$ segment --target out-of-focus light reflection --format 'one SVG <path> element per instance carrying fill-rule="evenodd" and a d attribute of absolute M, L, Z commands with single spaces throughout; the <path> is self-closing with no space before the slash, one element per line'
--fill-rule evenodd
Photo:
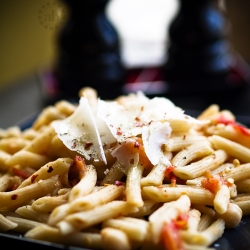
<path fill-rule="evenodd" d="M 168 38 L 168 27 L 178 8 L 179 4 L 177 0 L 110 0 L 107 10 L 107 14 L 110 20 L 116 28 L 121 38 L 121 50 L 123 63 L 129 68 L 135 67 L 161 65 L 165 61 Z"/>

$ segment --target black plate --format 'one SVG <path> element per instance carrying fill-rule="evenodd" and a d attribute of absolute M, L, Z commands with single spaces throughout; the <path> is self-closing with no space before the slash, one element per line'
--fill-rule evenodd
<path fill-rule="evenodd" d="M 217 250 L 250 250 L 250 216 L 245 216 L 240 223 L 235 229 L 226 229 L 222 237 L 212 244 L 211 247 L 213 247 Z M 36 240 L 29 239 L 25 238 L 21 235 L 14 233 L 9 232 L 7 233 L 0 233 L 0 240 L 1 244 L 6 245 L 11 248 L 17 246 L 22 249 L 22 247 L 29 249 L 34 249 L 38 250 L 43 249 L 54 250 L 64 249 L 69 250 L 91 250 L 91 249 L 76 247 L 69 246 Z"/>
<path fill-rule="evenodd" d="M 249 250 L 250 248 L 250 216 L 244 216 L 241 221 L 239 225 L 234 229 L 226 229 L 222 237 L 215 242 L 212 246 L 219 250 Z"/>
<path fill-rule="evenodd" d="M 243 217 L 240 223 L 236 228 L 232 229 L 226 229 L 222 237 L 213 243 L 211 246 L 217 250 L 250 250 L 250 215 Z M 38 250 L 43 249 L 54 250 L 64 249 L 69 250 L 91 250 L 91 249 L 75 247 L 62 245 L 63 244 L 58 244 L 36 240 L 29 239 L 25 238 L 21 235 L 13 232 L 9 232 L 5 233 L 0 233 L 0 243 L 14 248 L 17 244 L 21 248 L 35 249 Z M 35 119 L 36 119 L 37 115 L 32 116 L 27 118 L 20 122 L 18 125 L 23 129 L 30 127 Z M 187 110 L 185 113 L 195 117 L 201 112 L 192 110 Z M 243 123 L 245 120 L 247 127 L 249 123 L 250 125 L 249 119 L 245 117 L 239 117 L 238 121 Z"/>
<path fill-rule="evenodd" d="M 65 246 L 65 245 L 48 242 L 37 240 L 36 240 L 25 238 L 21 235 L 14 233 L 8 232 L 10 233 L 0 233 L 0 240 L 1 244 L 10 247 L 10 248 L 13 247 L 19 246 L 17 247 L 23 249 L 27 248 L 26 249 L 44 250 L 45 248 L 49 250 L 57 250 L 61 249 L 70 250 L 91 250 L 91 249 L 75 247 L 71 246 Z"/>

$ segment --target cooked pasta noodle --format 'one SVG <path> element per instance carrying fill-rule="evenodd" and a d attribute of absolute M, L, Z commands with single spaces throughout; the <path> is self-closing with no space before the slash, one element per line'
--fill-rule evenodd
<path fill-rule="evenodd" d="M 161 97 L 149 98 L 140 92 L 118 97 L 113 100 L 105 101 L 98 97 L 96 90 L 85 86 L 79 92 L 79 104 L 73 104 L 65 100 L 58 101 L 53 105 L 44 108 L 29 128 L 24 130 L 16 126 L 0 130 L 0 232 L 11 231 L 22 233 L 25 238 L 101 250 L 113 249 L 132 250 L 147 250 L 151 249 L 164 250 L 206 250 L 213 249 L 212 244 L 221 237 L 225 229 L 238 227 L 243 215 L 250 214 L 250 151 L 249 146 L 250 130 L 237 123 L 233 114 L 227 110 L 221 110 L 218 105 L 212 104 L 196 118 L 186 115 L 182 109 L 176 106 L 168 99 Z"/>

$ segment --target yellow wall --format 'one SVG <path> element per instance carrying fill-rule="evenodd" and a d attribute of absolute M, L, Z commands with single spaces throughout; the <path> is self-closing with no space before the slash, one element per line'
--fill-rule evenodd
<path fill-rule="evenodd" d="M 39 15 L 39 11 L 44 4 L 48 3 L 48 0 L 1 0 L 0 3 L 0 87 L 1 87 L 27 75 L 31 72 L 42 66 L 52 62 L 56 54 L 55 38 L 58 31 L 58 29 L 51 30 L 47 29 L 39 23 L 38 17 Z M 58 0 L 52 2 L 59 2 Z"/>
<path fill-rule="evenodd" d="M 39 11 L 43 5 L 49 2 L 54 2 L 62 4 L 62 2 L 58 0 L 0 0 L 0 88 L 21 78 L 40 67 L 44 64 L 48 64 L 52 63 L 56 55 L 56 44 L 55 40 L 58 30 L 50 30 L 43 27 L 38 21 Z M 231 36 L 234 46 L 242 55 L 246 60 L 250 62 L 250 17 L 249 13 L 250 5 L 250 1 L 246 0 L 226 0 L 227 11 L 233 28 Z"/>

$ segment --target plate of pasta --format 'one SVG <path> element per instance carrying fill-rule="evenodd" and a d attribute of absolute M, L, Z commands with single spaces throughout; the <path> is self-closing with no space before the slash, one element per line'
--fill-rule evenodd
<path fill-rule="evenodd" d="M 250 129 L 238 122 L 235 115 L 228 110 L 221 110 L 218 105 L 212 104 L 195 117 L 188 114 L 169 99 L 162 97 L 147 98 L 141 91 L 118 97 L 113 100 L 102 100 L 94 89 L 85 86 L 79 92 L 79 103 L 72 103 L 66 100 L 61 100 L 50 106 L 46 107 L 28 123 L 0 130 L 0 240 L 10 245 L 18 242 L 24 246 L 46 247 L 56 249 L 80 249 L 167 250 L 223 250 L 250 249 L 250 139 Z"/>

